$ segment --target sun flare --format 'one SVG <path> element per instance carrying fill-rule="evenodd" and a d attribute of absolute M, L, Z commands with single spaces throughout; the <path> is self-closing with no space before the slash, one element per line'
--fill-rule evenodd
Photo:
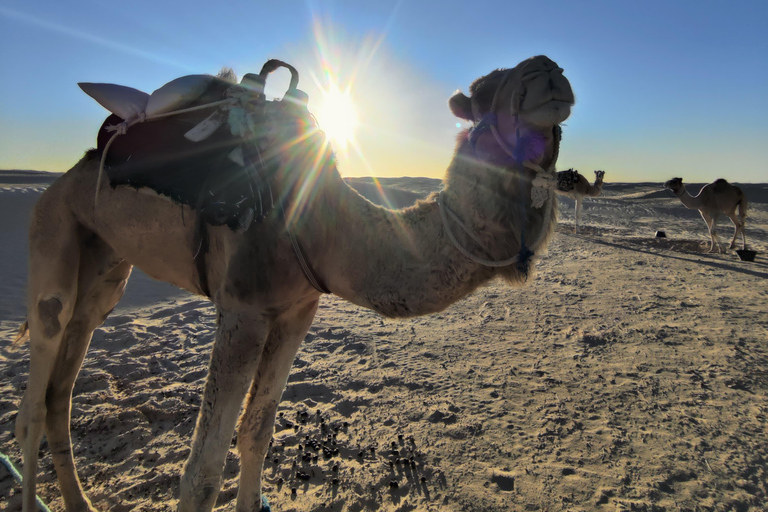
<path fill-rule="evenodd" d="M 354 136 L 358 121 L 356 110 L 349 90 L 341 91 L 336 83 L 332 83 L 327 90 L 322 91 L 323 99 L 317 115 L 320 129 L 324 131 L 329 138 L 338 143 L 344 148 L 349 143 L 354 141 Z"/>

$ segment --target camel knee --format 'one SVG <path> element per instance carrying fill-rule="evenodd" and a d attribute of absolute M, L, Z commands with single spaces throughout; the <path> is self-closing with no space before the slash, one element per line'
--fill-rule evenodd
<path fill-rule="evenodd" d="M 63 309 L 63 303 L 56 297 L 51 297 L 51 298 L 40 300 L 37 304 L 37 312 L 44 335 L 48 338 L 56 336 L 61 330 L 61 322 L 59 316 Z"/>
<path fill-rule="evenodd" d="M 39 403 L 33 404 L 25 397 L 22 402 L 15 424 L 15 436 L 18 443 L 24 446 L 31 434 L 37 437 L 42 437 L 42 428 L 47 415 L 47 410 L 44 403 Z"/>
<path fill-rule="evenodd" d="M 50 339 L 62 334 L 63 330 L 73 313 L 74 307 L 74 301 L 69 301 L 62 299 L 59 293 L 45 298 L 39 299 L 36 305 L 36 311 L 42 333 L 44 337 Z"/>

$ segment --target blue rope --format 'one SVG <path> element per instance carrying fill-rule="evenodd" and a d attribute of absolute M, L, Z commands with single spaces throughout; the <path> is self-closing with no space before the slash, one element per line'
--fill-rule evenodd
<path fill-rule="evenodd" d="M 527 222 L 526 199 L 524 190 L 521 186 L 519 193 L 520 197 L 518 202 L 520 211 L 520 215 L 523 222 L 521 233 L 521 245 L 517 260 L 515 267 L 524 277 L 527 281 L 531 259 L 535 253 L 528 248 L 526 244 L 526 230 Z M 490 130 L 491 126 L 496 126 L 498 121 L 496 113 L 491 111 L 483 115 L 481 119 L 469 132 L 469 142 L 474 152 L 478 138 L 485 132 Z M 526 149 L 523 138 L 520 135 L 518 122 L 516 136 L 517 142 L 513 150 L 512 160 L 514 164 L 525 161 L 526 155 Z"/>
<path fill-rule="evenodd" d="M 516 265 L 516 269 L 523 275 L 525 280 L 527 280 L 531 258 L 534 256 L 534 252 L 529 249 L 526 244 L 527 211 L 525 207 L 526 202 L 525 189 L 520 186 L 518 203 L 522 220 L 520 247 Z M 520 162 L 524 162 L 526 158 L 526 149 L 523 138 L 520 134 L 519 122 L 516 118 L 516 144 L 513 150 L 513 159 L 515 163 Z"/>
<path fill-rule="evenodd" d="M 20 484 L 22 484 L 22 476 L 7 455 L 1 452 L 0 453 L 0 460 L 6 467 L 9 471 L 15 480 Z M 36 496 L 36 502 L 38 509 L 42 512 L 50 512 L 50 510 L 41 499 L 39 496 Z"/>
<path fill-rule="evenodd" d="M 492 112 L 485 113 L 480 121 L 469 131 L 469 141 L 474 152 L 475 150 L 476 142 L 480 135 L 489 130 L 492 125 L 495 126 L 498 120 L 496 114 Z"/>
<path fill-rule="evenodd" d="M 8 456 L 1 452 L 0 453 L 0 461 L 9 471 L 15 480 L 21 485 L 23 481 L 22 476 Z M 261 512 L 273 512 L 266 496 L 262 495 L 261 499 L 262 503 Z M 38 509 L 42 512 L 51 512 L 39 496 L 36 496 L 36 502 Z"/>
<path fill-rule="evenodd" d="M 519 196 L 520 196 L 518 201 L 522 223 L 520 245 L 517 261 L 515 265 L 517 270 L 524 276 L 525 280 L 527 280 L 529 271 L 530 262 L 535 253 L 528 248 L 526 244 L 526 232 L 527 218 L 525 190 L 523 187 L 520 187 Z"/>

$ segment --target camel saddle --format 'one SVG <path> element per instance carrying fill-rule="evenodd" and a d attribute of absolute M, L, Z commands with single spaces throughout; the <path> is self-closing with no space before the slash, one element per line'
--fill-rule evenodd
<path fill-rule="evenodd" d="M 269 149 L 316 126 L 307 108 L 307 95 L 296 88 L 299 76 L 293 67 L 280 61 L 271 60 L 266 63 L 259 75 L 247 74 L 240 84 L 207 75 L 191 75 L 171 82 L 149 95 L 137 90 L 111 84 L 80 84 L 84 91 L 113 112 L 103 123 L 98 133 L 97 146 L 111 186 L 126 185 L 138 188 L 147 187 L 173 201 L 196 209 L 205 222 L 214 225 L 227 225 L 233 229 L 246 229 L 253 220 L 260 220 L 273 206 L 270 179 L 280 167 L 280 156 Z M 266 101 L 263 91 L 267 75 L 279 67 L 287 67 L 292 73 L 291 85 L 283 100 Z"/>

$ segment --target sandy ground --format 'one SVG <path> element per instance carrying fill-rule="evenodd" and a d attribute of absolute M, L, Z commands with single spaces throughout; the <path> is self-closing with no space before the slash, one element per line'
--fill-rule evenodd
<path fill-rule="evenodd" d="M 585 201 L 582 233 L 573 234 L 571 201 L 561 201 L 562 223 L 534 278 L 521 289 L 496 283 L 470 296 L 440 314 L 403 321 L 388 320 L 331 296 L 323 298 L 317 318 L 296 358 L 265 465 L 264 488 L 276 512 L 367 511 L 755 511 L 768 508 L 768 185 L 744 185 L 751 202 L 747 233 L 750 245 L 759 252 L 754 263 L 741 262 L 734 254 L 710 255 L 704 222 L 658 184 L 607 184 L 603 197 Z M 203 386 L 215 325 L 211 304 L 135 272 L 124 300 L 95 336 L 74 391 L 72 433 L 83 486 L 100 511 L 173 511 Z M 18 463 L 21 455 L 13 437 L 13 424 L 26 381 L 28 362 L 26 347 L 11 351 L 8 344 L 25 314 L 26 234 L 30 208 L 46 184 L 5 172 L 0 199 L 0 449 Z M 393 205 L 402 206 L 440 183 L 433 180 L 384 180 Z M 39 493 L 52 510 L 63 510 L 46 444 L 42 442 Z M 233 510 L 237 487 L 238 459 L 234 442 L 225 467 L 219 510 Z M 0 465 L 0 510 L 20 509 L 20 488 Z M 358 179 L 354 184 L 370 196 L 376 188 Z M 731 225 L 721 222 L 722 237 L 730 240 Z M 661 228 L 669 238 L 653 237 Z"/>

